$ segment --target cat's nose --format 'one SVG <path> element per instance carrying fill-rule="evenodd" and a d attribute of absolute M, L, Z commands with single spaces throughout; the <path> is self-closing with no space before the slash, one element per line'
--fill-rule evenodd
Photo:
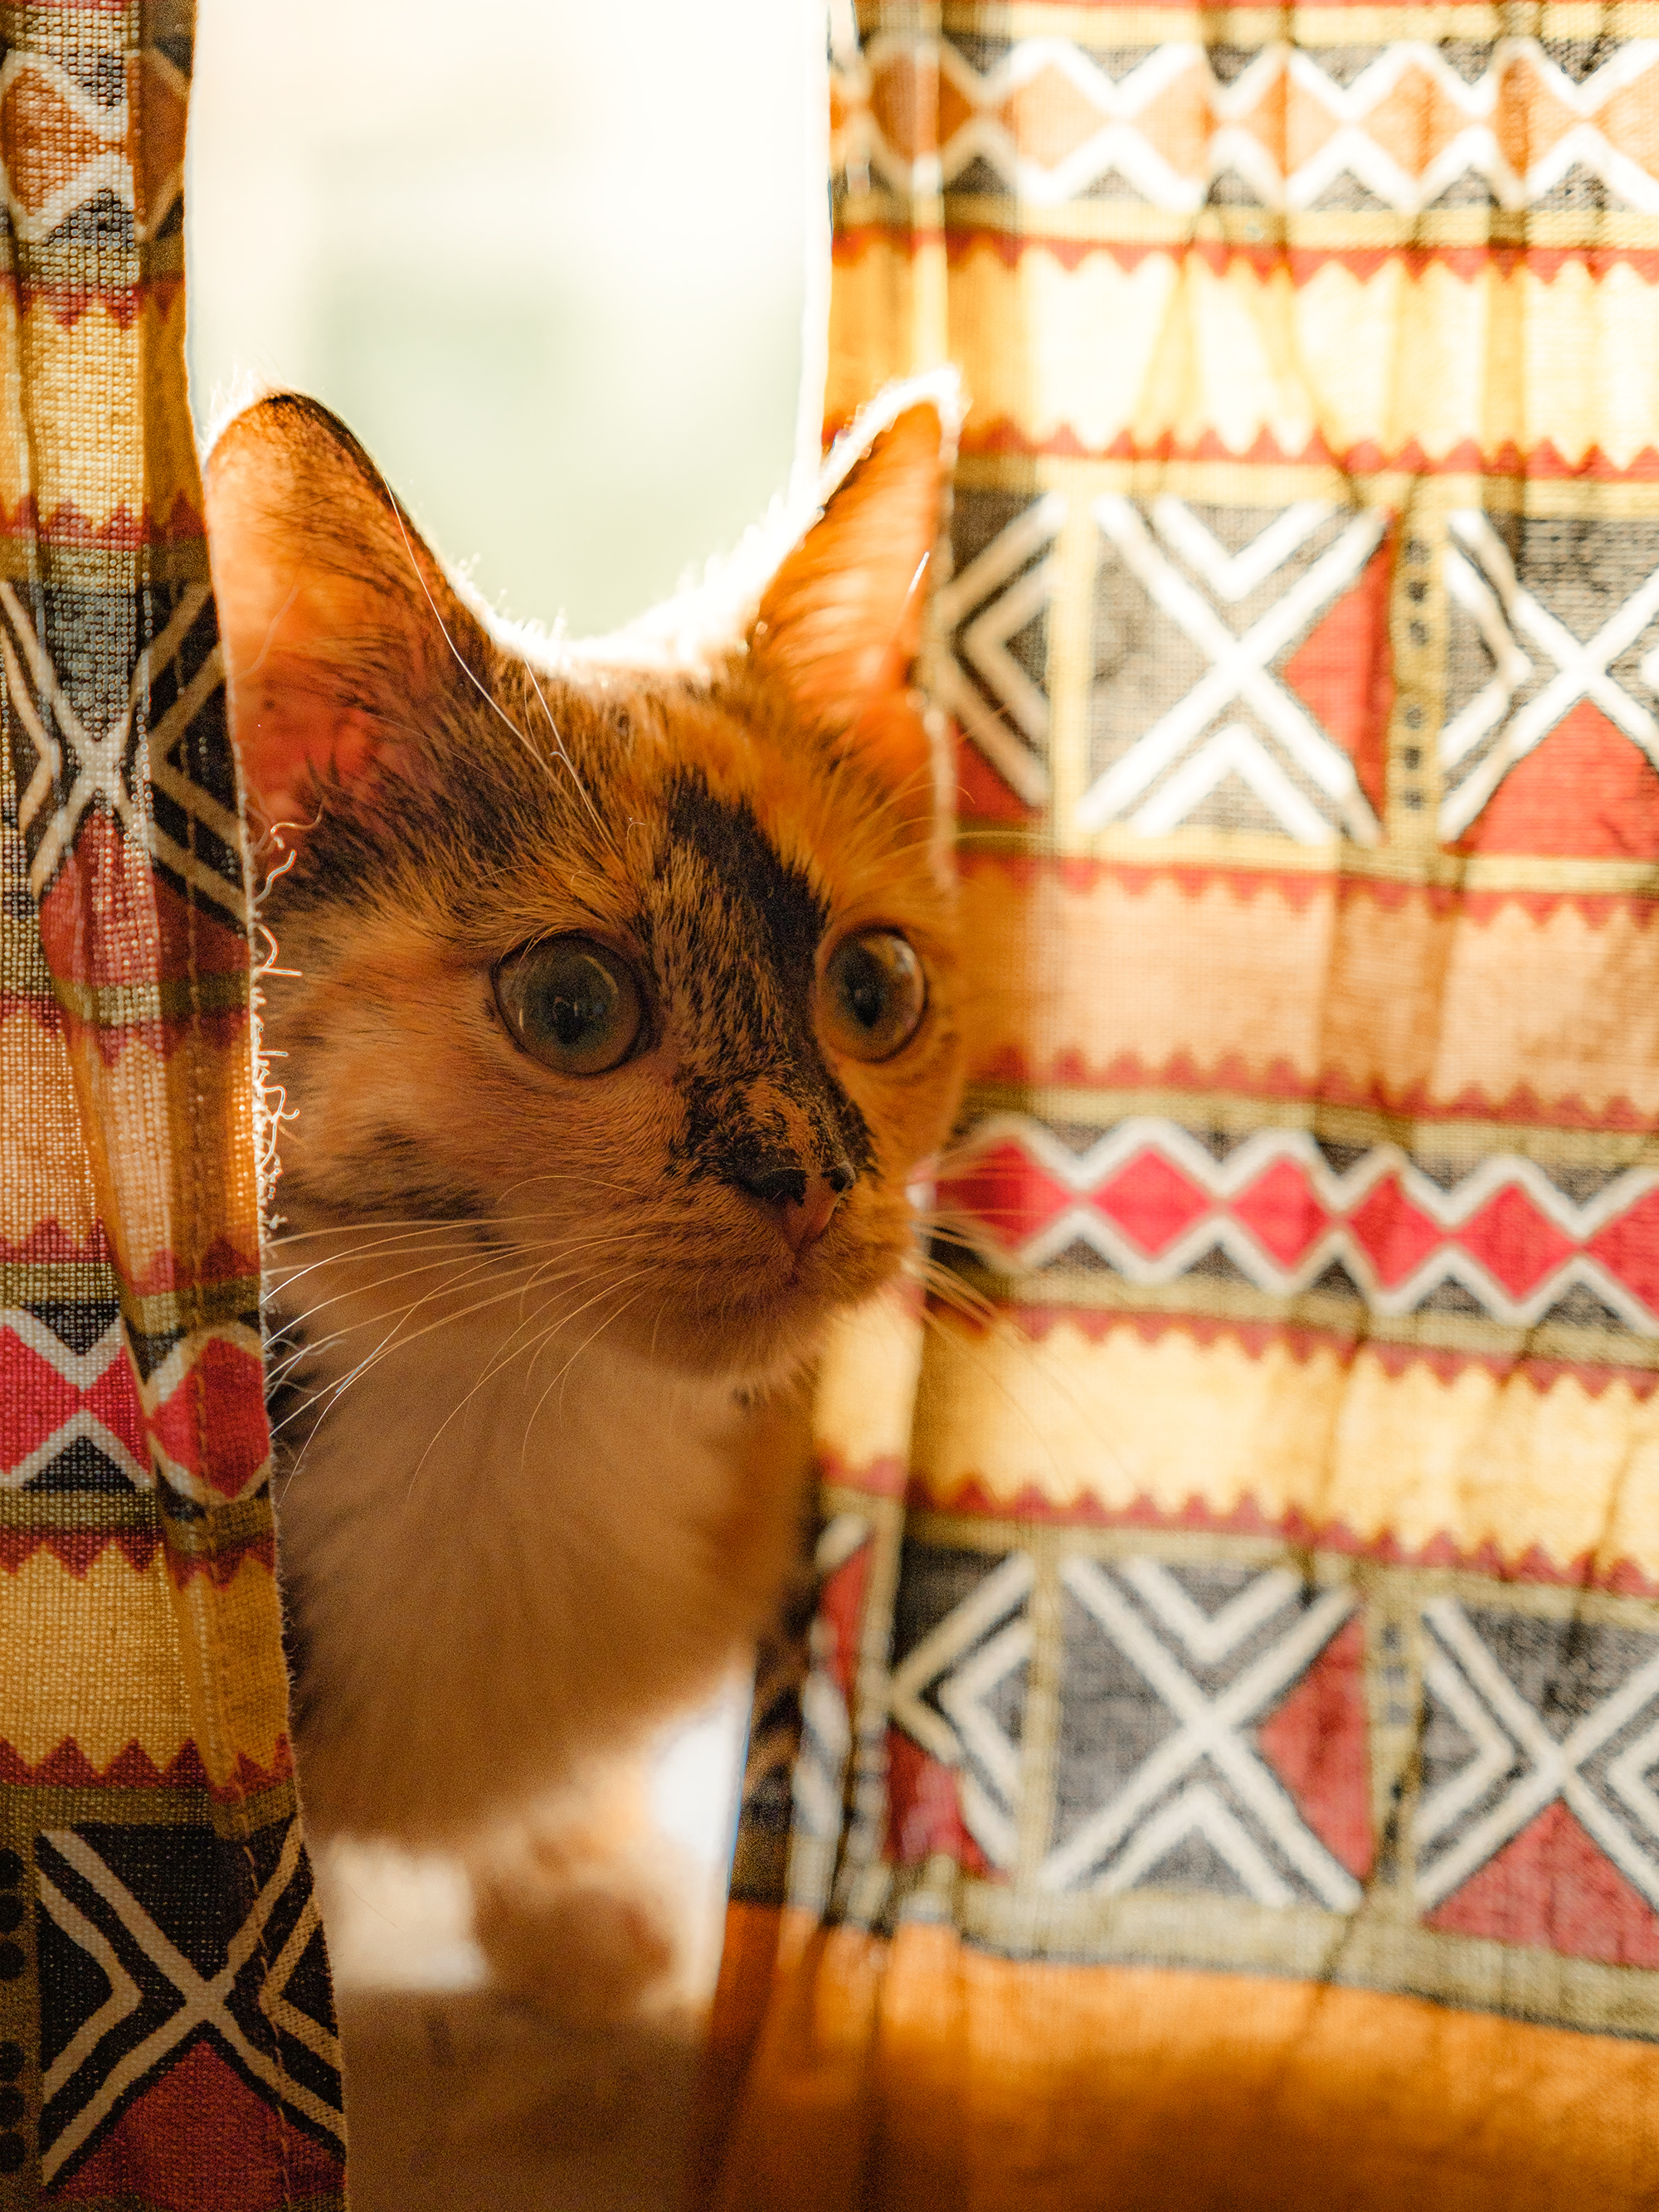
<path fill-rule="evenodd" d="M 780 1224 L 791 1244 L 799 1252 L 823 1234 L 841 1199 L 856 1179 L 849 1164 L 837 1159 L 817 1173 L 792 1164 L 762 1166 L 737 1178 L 744 1189 L 776 1210 Z"/>

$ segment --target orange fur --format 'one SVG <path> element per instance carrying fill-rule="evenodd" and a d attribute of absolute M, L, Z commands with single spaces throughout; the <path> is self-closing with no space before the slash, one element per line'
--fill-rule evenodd
<path fill-rule="evenodd" d="M 270 1260 L 271 1307 L 291 1346 L 272 1364 L 283 1575 L 302 1652 L 295 1715 L 301 1786 L 315 1826 L 453 1842 L 540 1799 L 559 1827 L 519 1851 L 538 1894 L 621 1844 L 580 1813 L 617 1757 L 715 1679 L 764 1621 L 788 1565 L 800 1504 L 801 1455 L 770 1436 L 831 1314 L 870 1296 L 905 1265 L 915 1243 L 906 1182 L 946 1133 L 958 1085 L 953 897 L 936 805 L 937 768 L 910 683 L 926 563 L 939 525 L 951 429 L 935 399 L 891 404 L 842 460 L 825 507 L 713 644 L 677 663 L 658 626 L 602 653 L 516 647 L 448 580 L 349 435 L 313 403 L 280 397 L 234 421 L 209 463 L 209 521 L 234 729 L 254 810 L 294 856 L 266 904 L 282 951 L 264 1024 L 288 1103 Z M 649 1013 L 641 1049 L 603 1075 L 574 1077 L 519 1048 L 490 982 L 507 955 L 572 933 L 629 963 Z M 900 931 L 926 971 L 927 1009 L 914 1037 L 886 1061 L 838 1050 L 818 1018 L 827 960 L 851 933 Z M 510 1932 L 498 1856 L 486 1921 Z M 631 1947 L 642 1972 L 655 1955 L 648 1930 Z"/>

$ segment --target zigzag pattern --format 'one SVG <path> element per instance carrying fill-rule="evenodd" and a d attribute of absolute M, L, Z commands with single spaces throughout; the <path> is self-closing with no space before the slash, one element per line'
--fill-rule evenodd
<path fill-rule="evenodd" d="M 267 1480 L 253 1162 L 247 1152 L 248 957 L 242 837 L 184 377 L 179 209 L 189 15 L 144 18 L 89 1 L 9 18 L 0 71 L 0 179 L 9 239 L 0 299 L 15 374 L 0 453 L 0 686 L 7 708 L 0 830 L 9 1009 L 3 1094 L 9 1137 L 0 1341 L 0 1772 L 10 1809 L 0 1888 L 0 2038 L 7 2055 L 0 2135 L 0 2192 L 33 2203 L 45 2189 L 137 2207 L 341 2202 L 340 2092 L 325 1964 L 294 1802 Z"/>
<path fill-rule="evenodd" d="M 102 1765 L 95 1765 L 80 1744 L 69 1736 L 41 1759 L 32 1762 L 15 1746 L 0 1737 L 0 1783 L 8 1787 L 70 1790 L 159 1790 L 204 1792 L 225 1802 L 237 1803 L 291 1780 L 294 1765 L 284 1738 L 274 1765 L 264 1767 L 245 1753 L 238 1753 L 232 1778 L 218 1782 L 209 1773 L 195 1741 L 187 1740 L 175 1754 L 161 1764 L 135 1738 Z"/>
<path fill-rule="evenodd" d="M 1288 213 L 1356 204 L 1411 216 L 1440 202 L 1486 201 L 1509 210 L 1592 195 L 1646 213 L 1659 212 L 1659 147 L 1646 81 L 1659 61 L 1659 41 L 1629 40 L 1579 81 L 1534 37 L 1492 40 L 1477 74 L 1466 75 L 1427 40 L 1390 43 L 1346 81 L 1308 50 L 1279 41 L 1262 46 L 1237 75 L 1219 75 L 1205 44 L 1172 38 L 1115 78 L 1081 46 L 1060 38 L 1025 39 L 981 73 L 951 42 L 887 34 L 872 40 L 861 64 L 842 72 L 836 150 L 842 168 L 869 171 L 907 194 L 948 190 L 980 165 L 1030 209 L 1054 208 L 1100 189 L 1188 215 L 1218 198 Z M 938 143 L 922 124 L 936 116 Z"/>
<path fill-rule="evenodd" d="M 1567 1195 L 1529 1158 L 1495 1153 L 1448 1189 L 1395 1145 L 1378 1144 L 1339 1170 L 1306 1130 L 1261 1130 L 1218 1158 L 1187 1130 L 1162 1119 L 1129 1118 L 1079 1155 L 1031 1116 L 1000 1114 L 983 1122 L 940 1175 L 939 1204 L 962 1218 L 968 1238 L 998 1267 L 1042 1268 L 1079 1243 L 1135 1285 L 1170 1285 L 1220 1253 L 1258 1290 L 1283 1297 L 1307 1291 L 1338 1266 L 1370 1310 L 1390 1317 L 1411 1312 L 1447 1285 L 1458 1285 L 1491 1319 L 1510 1327 L 1532 1327 L 1576 1288 L 1586 1291 L 1633 1334 L 1659 1336 L 1659 1170 L 1632 1167 L 1580 1202 Z"/>
<path fill-rule="evenodd" d="M 153 1487 L 152 1460 L 171 1491 L 198 1505 L 258 1492 L 269 1471 L 269 1445 L 262 1421 L 239 1417 L 262 1376 L 262 1346 L 257 1328 L 234 1322 L 177 1335 L 136 1387 L 120 1321 L 112 1316 L 94 1342 L 78 1352 L 46 1321 L 27 1310 L 6 1310 L 0 1318 L 0 1490 L 85 1490 L 109 1492 Z M 210 1427 L 216 1443 L 210 1456 L 202 1443 Z"/>

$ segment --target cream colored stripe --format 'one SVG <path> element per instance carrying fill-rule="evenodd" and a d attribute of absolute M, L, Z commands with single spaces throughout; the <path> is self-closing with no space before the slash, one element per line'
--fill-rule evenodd
<path fill-rule="evenodd" d="M 813 1404 L 814 1439 L 849 1467 L 864 1467 L 885 1457 L 902 1457 L 907 1449 L 924 1330 L 918 1301 L 896 1290 L 840 1318 L 833 1326 L 821 1362 Z"/>
<path fill-rule="evenodd" d="M 43 522 L 67 504 L 95 529 L 122 508 L 136 520 L 145 511 L 164 524 L 181 493 L 198 513 L 200 497 L 183 366 L 185 298 L 180 287 L 164 307 L 151 298 L 125 325 L 100 303 L 91 306 L 66 325 L 49 299 L 40 300 L 20 319 L 14 295 L 0 291 L 0 507 L 10 513 L 32 483 L 20 408 L 19 368 L 30 416 L 42 431 L 32 480 Z"/>
<path fill-rule="evenodd" d="M 131 1743 L 138 1743 L 159 1769 L 176 1757 L 191 1735 L 174 1603 L 164 1557 L 157 1551 L 145 1569 L 137 1570 L 118 1547 L 110 1547 L 79 1577 L 47 1550 L 34 1553 L 15 1573 L 0 1575 L 0 1735 L 33 1765 L 70 1738 L 94 1770 L 102 1770 Z M 217 1589 L 205 1575 L 195 1576 L 179 1602 L 213 1617 L 232 1652 L 242 1646 L 251 1628 L 276 1636 L 275 1586 L 261 1563 L 246 1558 L 227 1586 Z M 267 1769 L 274 1764 L 286 1722 L 280 1699 L 262 1698 L 243 1689 L 236 1737 L 213 1750 L 198 1740 L 209 1772 L 217 1784 L 233 1779 L 238 1749 Z M 255 1671 L 245 1664 L 239 1671 L 245 1686 Z"/>
<path fill-rule="evenodd" d="M 178 1754 L 188 1735 L 179 1653 L 162 1555 L 158 1552 L 142 1572 L 113 1547 L 102 1553 L 82 1577 L 75 1576 L 50 1551 L 35 1552 L 15 1574 L 0 1576 L 0 1734 L 27 1761 L 37 1763 L 67 1738 L 74 1741 L 94 1769 L 102 1770 L 127 1745 L 137 1741 L 160 1768 Z"/>
<path fill-rule="evenodd" d="M 1562 905 L 1538 921 L 1517 903 L 1473 923 L 1416 894 L 1287 896 L 1270 884 L 1241 898 L 1220 878 L 1192 896 L 1167 878 L 1139 889 L 1111 876 L 1068 882 L 1060 872 L 977 864 L 964 882 L 964 935 L 974 953 L 965 1003 L 973 1072 L 994 1077 L 1013 1058 L 1037 1081 L 1079 1079 L 1060 1070 L 1065 1055 L 1121 1085 L 1127 1060 L 1167 1083 L 1293 1091 L 1330 1073 L 1338 1103 L 1355 1093 L 1432 1111 L 1455 1107 L 1490 1119 L 1547 1120 L 1555 1101 L 1570 1101 L 1573 1121 L 1609 1113 L 1623 1123 L 1659 1116 L 1659 933 L 1620 906 L 1601 918 Z"/>
<path fill-rule="evenodd" d="M 1348 1366 L 1324 1349 L 1299 1358 L 1278 1342 L 1255 1358 L 1225 1335 L 1206 1346 L 1176 1328 L 1149 1342 L 1127 1326 L 1093 1341 L 1067 1322 L 1033 1341 L 1006 1319 L 981 1335 L 944 1322 L 929 1335 L 912 1450 L 917 1477 L 931 1502 L 946 1507 L 971 1480 L 1006 1504 L 1030 1490 L 1059 1508 L 1090 1500 L 1119 1512 L 1142 1500 L 1174 1516 L 1193 1502 L 1219 1516 L 1251 1504 L 1269 1521 L 1296 1512 L 1318 1527 L 1339 1524 L 1365 1542 L 1389 1534 L 1409 1551 L 1444 1537 L 1465 1554 L 1490 1543 L 1511 1559 L 1537 1545 L 1559 1568 L 1591 1556 L 1606 1565 L 1627 1558 L 1650 1576 L 1659 1575 L 1659 1394 L 1641 1401 L 1620 1382 L 1593 1395 L 1570 1376 L 1545 1390 L 1471 1366 L 1447 1382 L 1420 1365 L 1395 1376 L 1363 1351 Z"/>
<path fill-rule="evenodd" d="M 1282 267 L 1264 273 L 1240 259 L 1218 270 L 1202 259 L 1152 252 L 1128 268 L 1102 251 L 1069 269 L 1042 246 L 1027 246 L 1012 269 L 990 244 L 971 247 L 951 268 L 949 341 L 975 404 L 966 434 L 1004 419 L 1039 443 L 1066 430 L 1093 452 L 1125 435 L 1145 447 L 1165 437 L 1192 446 L 1208 432 L 1242 455 L 1265 433 L 1291 455 L 1321 438 L 1339 455 L 1370 443 L 1390 456 L 1414 440 L 1434 462 L 1469 440 L 1487 453 L 1511 442 L 1526 454 L 1549 441 L 1570 464 L 1596 446 L 1617 468 L 1659 442 L 1659 289 L 1618 262 L 1596 278 L 1582 263 L 1565 264 L 1550 280 L 1490 266 L 1471 281 L 1437 263 L 1415 273 L 1392 259 L 1364 276 L 1329 263 L 1299 286 Z M 902 247 L 875 240 L 838 268 L 829 412 L 843 413 L 892 372 L 885 345 L 892 297 L 907 288 Z"/>

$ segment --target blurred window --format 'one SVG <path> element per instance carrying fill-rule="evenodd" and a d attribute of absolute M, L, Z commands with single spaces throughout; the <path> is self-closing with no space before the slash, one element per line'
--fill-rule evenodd
<path fill-rule="evenodd" d="M 510 615 L 567 621 L 576 633 L 609 628 L 672 589 L 685 568 L 732 543 L 787 480 L 796 435 L 805 246 L 825 165 L 813 123 L 815 10 L 803 0 L 468 0 L 465 8 L 417 0 L 199 0 L 188 198 L 192 393 L 200 421 L 239 373 L 315 392 L 349 420 L 441 550 Z"/>

